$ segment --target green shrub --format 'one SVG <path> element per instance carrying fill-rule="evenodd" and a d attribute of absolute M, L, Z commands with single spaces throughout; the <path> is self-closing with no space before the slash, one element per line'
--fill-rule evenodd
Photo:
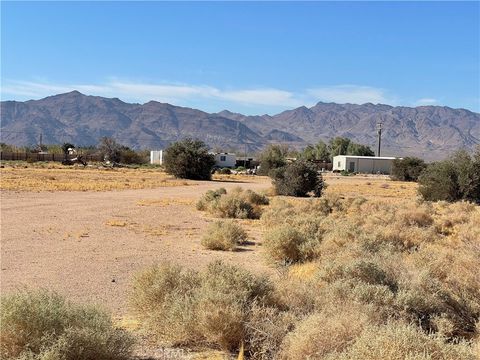
<path fill-rule="evenodd" d="M 425 200 L 432 201 L 437 201 L 442 200 L 451 202 L 459 200 L 462 196 L 458 184 L 458 176 L 454 164 L 448 161 L 443 161 L 445 162 L 431 163 L 419 178 L 420 185 L 418 190 L 420 194 Z"/>
<path fill-rule="evenodd" d="M 419 193 L 425 200 L 434 201 L 438 201 L 442 200 L 452 202 L 460 200 L 465 200 L 480 203 L 480 147 L 472 158 L 466 151 L 459 151 L 447 160 L 431 164 L 425 169 L 419 179 Z"/>
<path fill-rule="evenodd" d="M 232 173 L 231 169 L 227 168 L 222 168 L 218 170 L 217 169 L 217 173 L 225 175 L 228 175 Z"/>
<path fill-rule="evenodd" d="M 197 180 L 210 180 L 211 178 L 212 169 L 215 163 L 214 156 L 210 154 L 207 145 L 201 141 L 189 138 L 174 143 L 165 150 L 164 160 L 164 164 L 166 172 L 173 175 L 178 178 L 181 178 Z"/>
<path fill-rule="evenodd" d="M 76 305 L 66 301 L 62 296 L 42 290 L 40 291 L 24 291 L 3 297 L 1 302 L 0 315 L 1 319 L 0 342 L 0 354 L 2 359 L 14 359 L 18 357 L 37 359 L 88 360 L 93 359 L 104 360 L 129 359 L 133 344 L 133 338 L 125 332 L 115 328 L 109 315 L 96 308 Z"/>
<path fill-rule="evenodd" d="M 272 170 L 282 167 L 286 165 L 286 158 L 289 151 L 288 146 L 278 145 L 270 145 L 265 149 L 263 150 L 259 157 L 260 163 L 258 170 L 258 175 L 269 175 Z"/>
<path fill-rule="evenodd" d="M 232 221 L 216 221 L 209 226 L 201 242 L 204 247 L 211 250 L 235 250 L 239 244 L 240 245 L 246 241 L 247 237 L 247 233 L 243 230 L 241 226 Z"/>
<path fill-rule="evenodd" d="M 355 172 L 351 172 L 347 170 L 342 170 L 340 173 L 341 176 L 355 176 L 356 174 Z"/>
<path fill-rule="evenodd" d="M 321 196 L 324 186 L 322 175 L 317 172 L 313 164 L 301 161 L 297 161 L 280 168 L 278 168 L 271 172 L 271 175 L 275 189 L 277 194 L 281 195 L 301 197 L 306 196 L 308 193 L 313 192 L 314 196 L 319 197 Z"/>
<path fill-rule="evenodd" d="M 401 181 L 417 181 L 422 172 L 424 171 L 427 166 L 425 162 L 422 159 L 414 157 L 406 157 L 402 159 L 394 159 L 390 176 L 392 180 Z"/>
<path fill-rule="evenodd" d="M 121 146 L 119 150 L 120 154 L 119 155 L 119 162 L 123 163 L 124 164 L 144 164 L 148 163 L 148 157 L 146 153 L 144 152 L 138 152 L 129 148 L 125 146 Z"/>

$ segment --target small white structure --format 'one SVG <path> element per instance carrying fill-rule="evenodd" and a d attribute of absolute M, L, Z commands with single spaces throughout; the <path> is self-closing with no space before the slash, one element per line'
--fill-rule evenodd
<path fill-rule="evenodd" d="M 236 165 L 236 154 L 230 153 L 216 153 L 214 154 L 215 160 L 215 166 L 222 168 L 234 168 Z"/>
<path fill-rule="evenodd" d="M 378 157 L 364 156 L 342 155 L 337 156 L 333 157 L 333 171 L 345 171 L 361 173 L 382 174 L 390 174 L 391 172 L 393 161 L 397 158 L 393 157 Z"/>
<path fill-rule="evenodd" d="M 163 150 L 153 150 L 155 151 L 150 151 L 150 164 L 155 164 L 162 165 L 163 163 Z"/>

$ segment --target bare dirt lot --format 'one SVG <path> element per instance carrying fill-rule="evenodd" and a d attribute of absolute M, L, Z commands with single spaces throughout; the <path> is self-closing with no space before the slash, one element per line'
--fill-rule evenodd
<path fill-rule="evenodd" d="M 265 178 L 257 178 L 254 182 L 246 183 L 222 182 L 199 182 L 195 185 L 109 192 L 24 192 L 2 191 L 1 196 L 1 290 L 6 293 L 22 286 L 42 287 L 57 291 L 76 301 L 102 304 L 119 315 L 125 312 L 127 305 L 127 295 L 133 274 L 149 265 L 163 261 L 169 261 L 196 268 L 218 258 L 244 265 L 253 271 L 269 271 L 254 244 L 238 252 L 216 252 L 202 249 L 200 239 L 206 226 L 213 219 L 194 209 L 195 202 L 206 190 L 221 187 L 228 189 L 237 186 L 257 190 L 269 188 L 269 181 Z M 258 230 L 254 225 L 247 228 L 254 242 L 258 241 Z"/>
<path fill-rule="evenodd" d="M 270 179 L 263 177 L 222 176 L 211 182 L 176 182 L 171 186 L 164 186 L 160 183 L 157 188 L 114 191 L 86 191 L 77 185 L 93 174 L 99 184 L 99 189 L 90 183 L 91 190 L 104 189 L 109 180 L 125 183 L 125 179 L 130 179 L 130 187 L 151 187 L 155 177 L 165 178 L 164 174 L 157 171 L 122 170 L 106 172 L 63 169 L 36 169 L 19 167 L 2 169 L 2 186 L 8 178 L 8 191 L 3 187 L 1 194 L 1 293 L 10 292 L 22 287 L 41 287 L 57 291 L 76 301 L 101 304 L 120 316 L 124 315 L 128 308 L 128 291 L 132 277 L 136 272 L 158 262 L 169 261 L 194 268 L 202 267 L 216 258 L 241 265 L 254 272 L 274 273 L 274 269 L 265 262 L 261 246 L 261 227 L 256 220 L 242 220 L 253 244 L 235 252 L 218 252 L 203 249 L 199 243 L 208 223 L 215 219 L 195 209 L 195 203 L 205 191 L 222 187 L 229 189 L 237 186 L 258 191 L 271 188 Z M 415 187 L 391 182 L 381 177 L 351 177 L 327 176 L 328 191 L 346 195 L 381 196 L 386 198 L 404 197 L 414 193 Z M 65 184 L 64 189 L 72 188 L 84 191 L 52 191 L 56 179 Z M 47 180 L 45 188 L 37 179 L 43 177 Z M 19 179 L 16 189 L 14 178 Z"/>

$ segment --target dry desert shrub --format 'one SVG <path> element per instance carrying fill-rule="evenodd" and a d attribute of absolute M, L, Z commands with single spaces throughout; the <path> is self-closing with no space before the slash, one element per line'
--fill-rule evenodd
<path fill-rule="evenodd" d="M 460 359 L 465 360 L 475 360 L 476 357 L 471 346 L 465 342 L 461 342 L 457 344 L 450 343 L 446 343 L 443 338 L 422 332 L 421 329 L 413 325 L 405 325 L 392 322 L 383 326 L 372 326 L 366 329 L 356 340 L 352 345 L 342 353 L 333 354 L 325 358 L 327 360 L 358 360 L 356 359 L 368 360 L 456 360 Z"/>
<path fill-rule="evenodd" d="M 133 338 L 124 331 L 115 328 L 109 315 L 96 308 L 72 304 L 59 295 L 42 290 L 36 291 L 23 291 L 2 298 L 0 313 L 1 318 L 0 343 L 0 354 L 2 359 L 17 359 L 88 360 L 92 359 L 105 360 L 114 360 L 129 359 L 133 344 Z"/>
<path fill-rule="evenodd" d="M 295 216 L 298 212 L 295 208 L 293 204 L 280 197 L 275 197 L 271 202 L 269 207 L 264 210 L 262 214 L 261 219 L 263 225 L 268 228 L 276 225 L 283 224 L 285 220 Z"/>
<path fill-rule="evenodd" d="M 275 228 L 266 234 L 264 243 L 267 253 L 272 260 L 285 263 L 296 262 L 301 260 L 302 256 L 300 248 L 306 240 L 304 236 L 297 230 L 288 225 L 282 225 Z"/>
<path fill-rule="evenodd" d="M 206 232 L 201 241 L 202 245 L 206 248 L 212 250 L 218 250 L 231 251 L 236 249 L 238 245 L 244 244 L 247 238 L 247 234 L 241 226 L 232 221 L 216 221 L 207 228 Z"/>
<path fill-rule="evenodd" d="M 197 209 L 203 211 L 207 211 L 216 216 L 222 218 L 257 219 L 260 217 L 261 213 L 260 205 L 266 205 L 270 202 L 267 197 L 261 194 L 256 193 L 250 190 L 244 191 L 242 188 L 238 187 L 232 190 L 227 194 L 226 190 L 222 188 L 215 190 L 208 190 L 197 203 Z"/>
<path fill-rule="evenodd" d="M 227 193 L 226 189 L 224 188 L 220 188 L 216 190 L 208 190 L 201 198 L 197 203 L 196 206 L 197 210 L 204 211 L 206 211 L 208 207 L 211 203 L 216 201 L 223 195 Z"/>
<path fill-rule="evenodd" d="M 358 306 L 354 306 L 346 308 L 328 308 L 320 312 L 311 314 L 299 322 L 294 330 L 287 335 L 283 343 L 280 358 L 285 360 L 322 359 L 328 354 L 341 352 L 350 346 L 362 332 L 371 322 L 368 311 Z"/>
<path fill-rule="evenodd" d="M 173 345 L 183 345 L 192 347 L 205 346 L 211 346 L 229 350 L 237 349 L 245 336 L 245 324 L 249 310 L 253 303 L 266 304 L 271 303 L 272 286 L 266 278 L 254 276 L 245 270 L 216 261 L 208 265 L 207 269 L 202 272 L 187 271 L 179 267 L 167 264 L 154 267 L 138 275 L 135 280 L 132 296 L 132 302 L 133 308 L 145 327 L 160 340 Z"/>
<path fill-rule="evenodd" d="M 161 276 L 154 271 L 137 286 L 138 299 L 150 305 L 137 307 L 145 324 L 162 340 L 193 347 L 206 346 L 234 350 L 243 342 L 246 356 L 252 359 L 406 359 L 472 359 L 475 346 L 479 348 L 480 290 L 479 262 L 480 253 L 480 207 L 466 203 L 455 204 L 419 202 L 412 200 L 385 200 L 328 197 L 312 200 L 274 199 L 263 213 L 261 223 L 265 229 L 265 253 L 280 266 L 270 282 L 238 268 L 215 262 L 202 272 L 160 269 Z M 227 195 L 239 198 L 245 192 L 234 190 Z M 444 222 L 449 219 L 448 231 L 442 231 Z M 213 203 L 226 195 L 221 193 Z"/>
<path fill-rule="evenodd" d="M 275 359 L 285 336 L 294 329 L 295 324 L 298 320 L 296 315 L 292 312 L 279 310 L 278 307 L 261 305 L 254 303 L 249 312 L 247 320 L 245 324 L 245 341 L 249 359 L 268 360 Z"/>

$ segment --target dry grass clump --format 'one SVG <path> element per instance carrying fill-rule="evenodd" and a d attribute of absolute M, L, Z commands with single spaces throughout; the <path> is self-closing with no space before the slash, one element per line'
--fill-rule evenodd
<path fill-rule="evenodd" d="M 393 322 L 387 325 L 370 327 L 357 338 L 353 345 L 341 353 L 333 354 L 325 358 L 327 360 L 355 360 L 359 359 L 366 360 L 402 360 L 406 359 L 413 360 L 475 360 L 476 357 L 471 347 L 467 343 L 463 342 L 456 344 L 450 343 L 446 343 L 443 338 L 422 332 L 419 328 L 413 325 L 404 325 Z"/>
<path fill-rule="evenodd" d="M 315 243 L 300 231 L 285 224 L 274 228 L 266 234 L 264 244 L 267 253 L 271 260 L 278 263 L 289 264 L 306 260 L 314 256 Z"/>
<path fill-rule="evenodd" d="M 227 194 L 226 190 L 222 188 L 215 190 L 208 190 L 197 203 L 197 209 L 203 211 L 207 211 L 215 216 L 223 218 L 256 219 L 260 218 L 261 212 L 260 205 L 266 205 L 270 202 L 267 197 L 261 194 L 256 193 L 250 190 L 245 191 L 241 188 L 237 187 Z"/>
<path fill-rule="evenodd" d="M 210 264 L 204 272 L 187 271 L 179 267 L 168 265 L 154 267 L 138 275 L 135 280 L 132 301 L 133 308 L 148 329 L 159 339 L 173 345 L 200 346 L 211 346 L 229 350 L 237 349 L 246 334 L 245 323 L 248 317 L 249 310 L 254 303 L 263 304 L 269 304 L 272 287 L 269 281 L 264 278 L 254 276 L 245 270 L 216 261 Z"/>
<path fill-rule="evenodd" d="M 207 228 L 206 232 L 201 241 L 201 244 L 206 248 L 212 250 L 220 250 L 231 251 L 236 249 L 238 245 L 244 244 L 247 238 L 247 234 L 241 226 L 232 221 L 216 221 Z"/>
<path fill-rule="evenodd" d="M 365 309 L 354 306 L 353 307 L 336 309 L 330 308 L 317 313 L 313 313 L 297 323 L 295 330 L 289 333 L 285 338 L 283 342 L 280 358 L 287 360 L 322 359 L 328 354 L 341 352 L 349 347 L 363 331 L 372 321 L 369 317 L 368 313 L 360 311 Z"/>
<path fill-rule="evenodd" d="M 250 309 L 245 325 L 245 345 L 249 359 L 268 360 L 277 358 L 277 354 L 286 335 L 294 329 L 299 318 L 294 313 L 281 310 L 273 306 L 260 305 L 255 302 Z"/>
<path fill-rule="evenodd" d="M 88 360 L 92 359 L 105 360 L 114 360 L 129 359 L 133 344 L 133 338 L 124 331 L 114 327 L 110 316 L 100 310 L 93 307 L 79 306 L 68 302 L 62 297 L 54 293 L 42 291 L 24 291 L 3 297 L 0 310 L 1 323 L 0 338 L 0 358 L 5 359 L 41 359 Z"/>

